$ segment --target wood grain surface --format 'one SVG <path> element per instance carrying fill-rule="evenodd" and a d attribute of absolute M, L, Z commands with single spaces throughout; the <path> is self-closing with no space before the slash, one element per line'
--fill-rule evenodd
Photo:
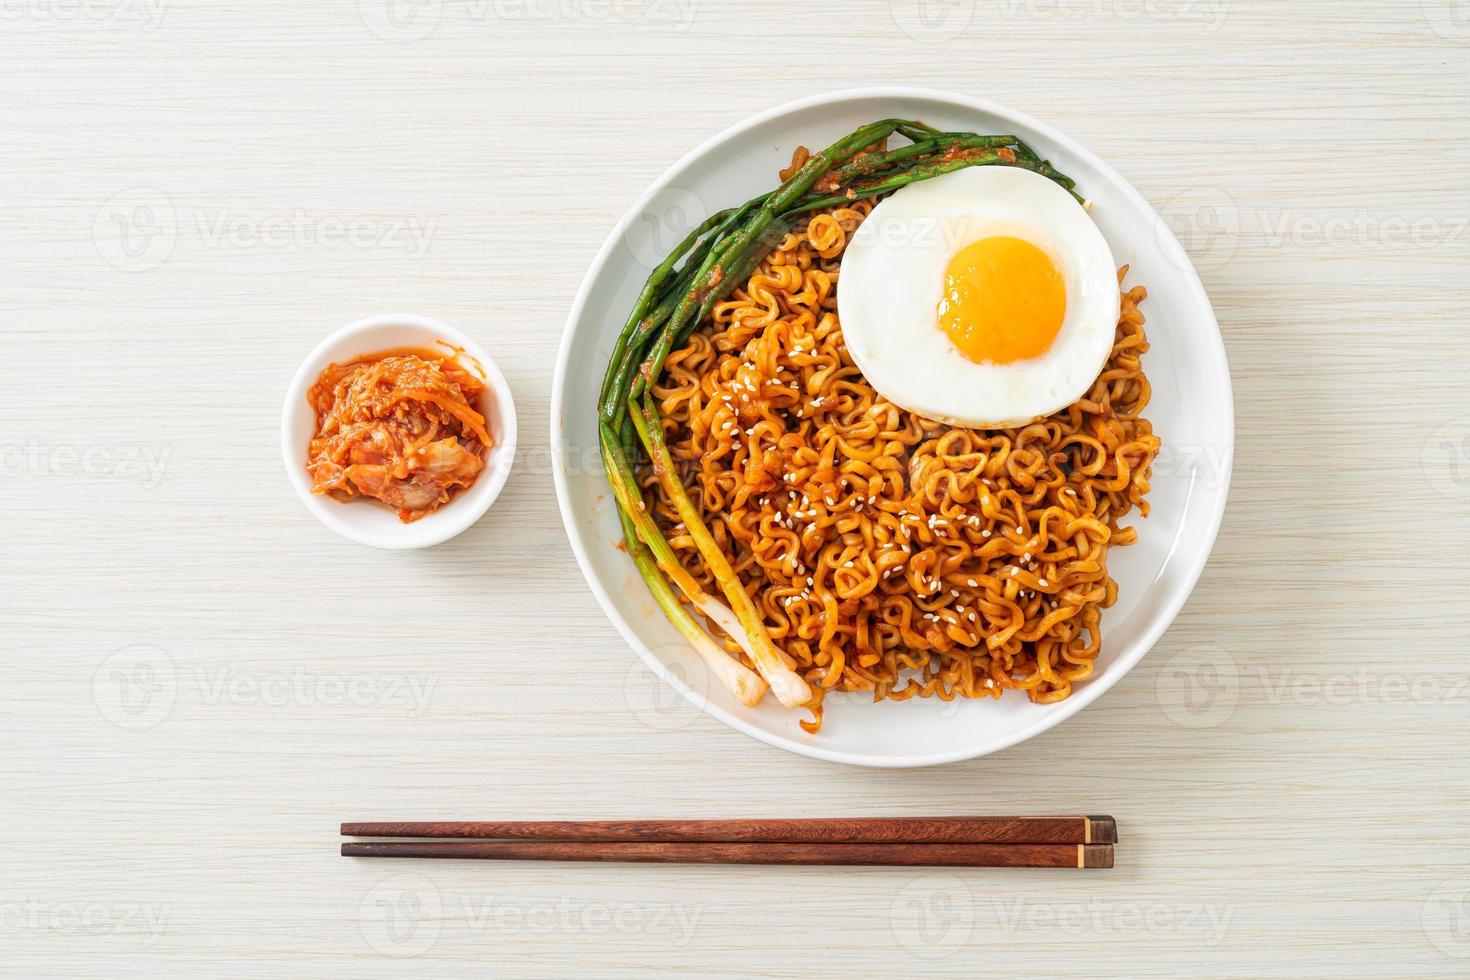
<path fill-rule="evenodd" d="M 1461 0 L 1028 0 L 896 2 L 653 0 L 0 0 L 0 650 L 0 973 L 16 976 L 975 976 L 1464 976 L 1470 969 L 1470 695 L 1465 648 L 1470 571 L 1470 120 L 1470 12 Z M 1058 125 L 1118 167 L 1180 232 L 1217 307 L 1235 383 L 1239 434 L 1231 499 L 1214 556 L 1190 602 L 1155 650 L 1099 702 L 1042 738 L 978 761 L 920 772 L 861 771 L 787 755 L 727 729 L 663 690 L 613 631 L 580 578 L 557 515 L 546 451 L 551 365 L 571 298 L 601 240 L 637 193 L 690 147 L 749 114 L 812 92 L 877 82 L 925 84 L 997 99 Z M 424 553 L 377 553 L 339 539 L 304 511 L 282 472 L 277 421 L 288 378 L 323 335 L 358 317 L 398 309 L 439 316 L 494 352 L 519 400 L 522 459 L 494 510 L 458 540 Z M 714 818 L 1083 812 L 1114 814 L 1123 840 L 1111 872 L 637 866 L 343 860 L 336 831 L 343 820 Z"/>

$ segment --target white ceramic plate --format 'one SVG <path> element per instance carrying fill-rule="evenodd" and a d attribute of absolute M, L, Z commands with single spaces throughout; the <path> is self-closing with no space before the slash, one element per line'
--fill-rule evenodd
<path fill-rule="evenodd" d="M 1104 161 L 1044 123 L 990 102 L 930 90 L 886 87 L 837 92 L 797 101 L 760 114 L 712 138 L 669 169 L 622 218 L 594 260 L 570 313 L 556 369 L 551 414 L 556 486 L 563 519 L 583 572 L 609 617 L 649 666 L 691 702 L 735 728 L 777 747 L 820 759 L 880 767 L 926 766 L 981 756 L 1021 742 L 1058 724 L 1095 700 L 1142 658 L 1180 610 L 1208 558 L 1225 506 L 1233 449 L 1233 409 L 1229 374 L 1218 326 L 1202 284 L 1174 235 L 1145 200 Z M 1095 676 L 1061 703 L 1036 706 L 1014 691 L 999 701 L 872 703 L 862 695 L 829 694 L 822 731 L 809 736 L 796 724 L 807 713 L 783 708 L 771 698 L 747 710 L 715 682 L 663 617 L 619 543 L 621 536 L 610 491 L 597 464 L 595 398 L 616 335 L 650 270 L 687 231 L 708 215 L 770 189 L 798 144 L 819 149 L 863 124 L 885 117 L 916 118 L 941 129 L 1016 134 L 1077 181 L 1118 262 L 1131 265 L 1129 281 L 1146 284 L 1150 295 L 1143 305 L 1151 347 L 1143 362 L 1154 391 L 1148 415 L 1165 446 L 1154 470 L 1150 518 L 1137 519 L 1139 542 L 1109 553 L 1110 572 L 1119 584 L 1119 600 L 1103 618 L 1103 647 Z"/>

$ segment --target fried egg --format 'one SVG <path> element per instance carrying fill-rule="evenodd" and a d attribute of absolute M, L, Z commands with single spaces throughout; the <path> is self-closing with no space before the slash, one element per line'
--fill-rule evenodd
<path fill-rule="evenodd" d="M 961 170 L 902 188 L 880 203 L 854 232 L 840 264 L 838 310 L 846 346 L 868 382 L 891 403 L 926 417 L 959 426 L 990 428 L 1020 425 L 1060 410 L 1087 393 L 1111 351 L 1120 305 L 1116 268 L 1104 236 L 1079 203 L 1062 187 L 1035 172 L 989 165 Z"/>

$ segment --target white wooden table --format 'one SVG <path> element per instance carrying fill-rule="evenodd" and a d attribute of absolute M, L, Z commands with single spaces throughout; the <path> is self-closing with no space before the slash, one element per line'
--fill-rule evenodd
<path fill-rule="evenodd" d="M 975 4 L 546 0 L 290 2 L 286 0 L 0 0 L 0 555 L 0 973 L 15 975 L 723 975 L 1466 975 L 1470 970 L 1470 706 L 1465 631 L 1470 572 L 1470 202 L 1470 8 L 1437 0 L 1000 0 Z M 1154 653 L 1097 704 L 1055 731 L 997 756 L 925 772 L 860 771 L 785 755 L 726 729 L 660 691 L 586 592 L 563 536 L 545 460 L 551 366 L 568 304 L 600 240 L 638 191 L 690 146 L 751 113 L 801 94 L 873 82 L 925 83 L 993 98 L 1053 121 L 1111 161 L 1182 230 L 1217 306 L 1237 388 L 1238 444 L 1232 500 L 1214 556 L 1190 602 Z M 329 330 L 390 309 L 437 315 L 471 332 L 497 355 L 519 399 L 525 457 L 493 512 L 455 542 L 422 554 L 379 553 L 341 541 L 306 514 L 281 472 L 277 421 L 284 386 L 301 358 Z M 335 856 L 337 822 L 368 817 L 902 814 L 1112 812 L 1125 838 L 1114 872 L 1089 873 L 353 863 Z"/>

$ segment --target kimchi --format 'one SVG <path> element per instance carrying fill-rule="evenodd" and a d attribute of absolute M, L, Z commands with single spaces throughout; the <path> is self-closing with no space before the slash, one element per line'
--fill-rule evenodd
<path fill-rule="evenodd" d="M 444 353 L 428 349 L 399 349 L 365 356 L 326 368 L 307 394 L 317 420 L 316 434 L 309 446 L 307 466 L 314 492 L 346 501 L 359 496 L 373 498 L 395 509 L 403 523 L 413 522 L 435 511 L 473 484 L 483 469 L 492 441 L 485 418 L 476 408 L 485 387 L 482 379 L 459 363 L 457 348 Z"/>

